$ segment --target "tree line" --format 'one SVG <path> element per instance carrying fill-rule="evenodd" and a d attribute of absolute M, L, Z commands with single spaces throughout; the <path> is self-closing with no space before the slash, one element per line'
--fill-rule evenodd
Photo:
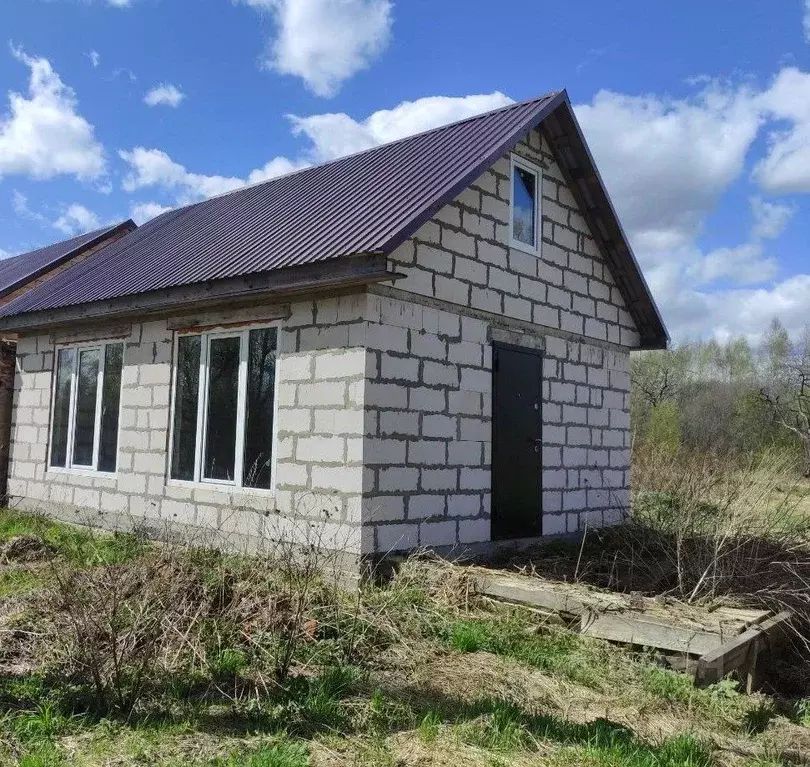
<path fill-rule="evenodd" d="M 806 475 L 810 477 L 810 327 L 792 337 L 776 317 L 761 339 L 753 343 L 745 337 L 681 343 L 669 350 L 633 353 L 631 364 L 631 403 L 634 448 L 679 449 L 749 453 L 776 448 L 795 452 Z"/>

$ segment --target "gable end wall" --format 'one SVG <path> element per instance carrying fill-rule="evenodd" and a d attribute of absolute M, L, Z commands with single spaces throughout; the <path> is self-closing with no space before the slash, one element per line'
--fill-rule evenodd
<path fill-rule="evenodd" d="M 372 288 L 369 306 L 366 458 L 363 525 L 374 532 L 363 535 L 378 553 L 421 546 L 464 547 L 489 542 L 491 512 L 492 342 L 500 339 L 544 352 L 543 399 L 542 507 L 544 535 L 574 533 L 586 528 L 617 523 L 628 507 L 630 479 L 629 424 L 629 349 L 637 346 L 640 338 L 623 298 L 545 141 L 536 130 L 514 152 L 542 170 L 542 253 L 533 255 L 509 246 L 510 157 L 503 157 L 392 254 L 393 268 L 406 275 L 393 289 Z"/>
<path fill-rule="evenodd" d="M 605 262 L 549 148 L 539 132 L 534 131 L 515 148 L 515 153 L 542 170 L 542 241 L 540 255 L 510 247 L 510 156 L 502 157 L 457 198 L 443 208 L 390 256 L 395 268 L 407 276 L 396 283 L 397 289 L 500 316 L 629 348 L 639 347 L 639 334 L 609 268 Z"/>

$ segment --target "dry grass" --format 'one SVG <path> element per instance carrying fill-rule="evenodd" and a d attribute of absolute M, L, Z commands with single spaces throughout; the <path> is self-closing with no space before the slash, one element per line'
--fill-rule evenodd
<path fill-rule="evenodd" d="M 770 764 L 762 758 L 803 748 L 801 716 L 766 696 L 745 697 L 730 684 L 697 691 L 686 678 L 657 667 L 653 661 L 546 625 L 534 613 L 478 600 L 463 569 L 422 556 L 406 561 L 391 582 L 347 594 L 299 551 L 282 549 L 248 558 L 145 542 L 132 536 L 95 536 L 63 526 L 1 512 L 0 540 L 24 533 L 40 535 L 54 550 L 42 561 L 0 563 L 0 576 L 22 571 L 37 576 L 30 589 L 0 599 L 0 729 L 0 764 L 93 766 L 130 764 L 286 767 L 309 765 L 519 765 L 628 765 L 632 767 L 705 767 L 728 764 Z"/>
<path fill-rule="evenodd" d="M 747 460 L 718 455 L 642 451 L 634 457 L 634 493 L 632 511 L 622 525 L 612 529 L 587 531 L 583 544 L 545 546 L 529 555 L 530 562 L 545 576 L 586 583 L 623 592 L 640 592 L 648 596 L 664 595 L 689 603 L 708 604 L 721 602 L 774 610 L 791 609 L 804 620 L 796 623 L 807 638 L 810 621 L 810 520 L 807 491 L 797 477 L 793 459 L 780 453 L 766 454 Z M 525 558 L 511 564 L 526 564 Z"/>

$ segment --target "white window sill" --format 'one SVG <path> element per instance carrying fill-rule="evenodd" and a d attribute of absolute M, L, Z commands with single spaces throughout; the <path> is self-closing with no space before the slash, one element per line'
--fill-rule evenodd
<path fill-rule="evenodd" d="M 104 472 L 88 468 L 84 468 L 72 467 L 68 468 L 62 467 L 54 467 L 48 466 L 46 470 L 46 474 L 64 475 L 72 475 L 115 480 L 118 476 L 117 472 Z"/>
<path fill-rule="evenodd" d="M 541 249 L 533 247 L 527 244 L 517 240 L 511 240 L 510 247 L 525 253 L 538 257 L 540 257 L 541 253 Z"/>
<path fill-rule="evenodd" d="M 195 490 L 211 490 L 224 493 L 229 493 L 247 495 L 253 495 L 271 498 L 275 496 L 275 490 L 271 489 L 248 487 L 239 487 L 232 483 L 220 482 L 201 482 L 173 479 L 168 479 L 166 483 L 168 487 L 180 487 Z"/>

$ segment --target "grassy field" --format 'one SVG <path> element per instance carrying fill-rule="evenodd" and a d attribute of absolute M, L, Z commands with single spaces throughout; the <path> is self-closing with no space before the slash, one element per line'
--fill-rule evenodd
<path fill-rule="evenodd" d="M 408 561 L 391 583 L 348 596 L 296 566 L 153 546 L 131 535 L 104 536 L 3 510 L 0 521 L 0 763 L 26 765 L 206 765 L 268 767 L 316 765 L 574 765 L 652 767 L 797 764 L 810 755 L 810 699 L 742 695 L 731 680 L 698 691 L 686 677 L 660 667 L 651 655 L 635 654 L 549 626 L 531 612 L 481 602 L 471 596 L 462 569 L 419 560 Z"/>

